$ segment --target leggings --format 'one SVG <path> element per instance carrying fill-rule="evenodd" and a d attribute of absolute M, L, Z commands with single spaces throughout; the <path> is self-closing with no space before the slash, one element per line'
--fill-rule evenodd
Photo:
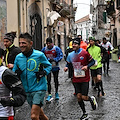
<path fill-rule="evenodd" d="M 58 83 L 59 85 L 58 81 L 58 77 L 59 71 L 54 71 L 52 72 L 53 74 L 55 86 L 55 91 L 57 94 L 58 90 Z M 51 94 L 51 73 L 49 73 L 47 77 L 48 87 L 48 94 Z"/>

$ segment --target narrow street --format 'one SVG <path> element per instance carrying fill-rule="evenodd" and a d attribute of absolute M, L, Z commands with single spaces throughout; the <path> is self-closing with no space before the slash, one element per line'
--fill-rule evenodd
<path fill-rule="evenodd" d="M 119 69 L 120 71 L 120 63 L 112 62 L 110 62 L 110 67 L 109 76 L 106 76 L 106 78 L 103 74 L 103 80 L 104 88 L 106 95 L 106 96 L 98 98 L 96 96 L 98 104 L 98 109 L 94 111 L 93 111 L 89 102 L 85 102 L 86 108 L 87 111 L 90 116 L 90 120 L 120 120 L 120 78 Z M 50 104 L 45 104 L 43 108 L 45 112 L 45 113 L 50 119 L 51 120 L 78 120 L 80 117 L 82 113 L 80 108 L 77 102 L 76 96 L 73 95 L 74 91 L 74 89 L 70 79 L 68 79 L 67 74 L 63 70 L 65 63 L 63 60 L 60 65 L 61 69 L 59 75 L 59 84 L 60 84 L 59 88 L 59 92 L 60 100 L 58 101 L 53 100 Z M 30 109 L 27 103 L 27 101 L 22 107 L 18 108 L 17 109 L 16 113 L 15 120 L 30 120 Z M 92 95 L 97 96 L 97 92 L 91 87 L 91 83 L 90 85 L 89 93 L 90 97 Z M 53 98 L 54 96 L 54 85 L 53 83 L 52 92 Z"/>

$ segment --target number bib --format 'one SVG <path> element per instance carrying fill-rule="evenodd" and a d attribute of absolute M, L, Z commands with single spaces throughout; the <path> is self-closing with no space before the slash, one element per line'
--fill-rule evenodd
<path fill-rule="evenodd" d="M 81 69 L 74 69 L 74 76 L 77 77 L 85 77 L 85 71 Z"/>

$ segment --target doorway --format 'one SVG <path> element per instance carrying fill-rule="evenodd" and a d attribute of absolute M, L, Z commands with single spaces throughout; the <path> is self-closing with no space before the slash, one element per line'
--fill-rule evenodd
<path fill-rule="evenodd" d="M 33 40 L 33 47 L 38 50 L 41 50 L 42 48 L 42 24 L 40 15 L 37 13 L 33 14 L 35 15 L 30 16 L 30 23 L 31 33 Z"/>

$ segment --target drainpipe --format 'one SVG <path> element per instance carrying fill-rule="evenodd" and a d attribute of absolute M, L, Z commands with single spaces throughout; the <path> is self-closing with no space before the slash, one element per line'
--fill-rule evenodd
<path fill-rule="evenodd" d="M 42 26 L 43 24 L 42 29 L 42 36 L 43 40 L 42 38 L 43 42 L 40 43 L 44 43 L 45 41 L 45 34 L 44 25 L 45 27 L 44 22 L 45 17 L 44 14 L 44 0 L 42 0 L 42 13 L 43 11 L 42 20 L 42 24 L 43 22 Z"/>

